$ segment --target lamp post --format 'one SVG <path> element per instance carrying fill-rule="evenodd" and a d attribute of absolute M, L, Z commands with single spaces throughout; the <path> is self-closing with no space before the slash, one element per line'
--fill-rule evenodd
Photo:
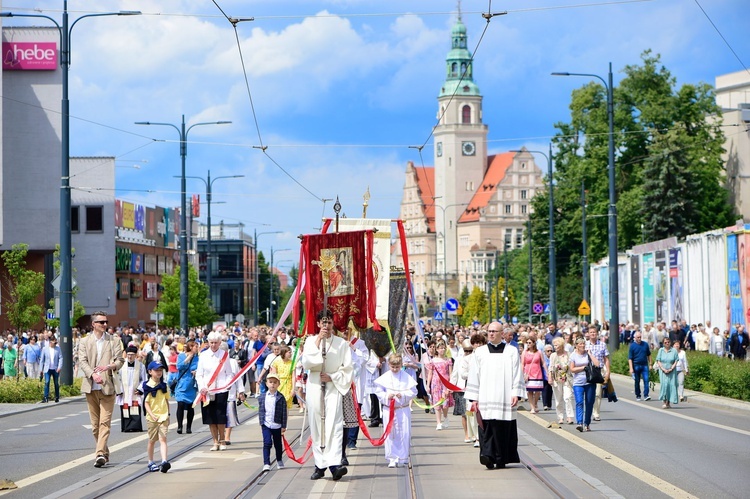
<path fill-rule="evenodd" d="M 529 253 L 528 257 L 529 261 L 528 266 L 528 315 L 529 324 L 533 323 L 532 322 L 533 302 L 533 273 L 532 250 L 531 221 L 530 216 L 528 222 L 528 239 Z"/>
<path fill-rule="evenodd" d="M 271 246 L 271 257 L 269 271 L 269 279 L 270 283 L 269 292 L 269 307 L 270 311 L 269 314 L 268 323 L 269 327 L 273 327 L 274 308 L 273 293 L 274 276 L 273 267 L 274 254 L 277 252 L 290 251 L 289 248 L 275 250 Z"/>
<path fill-rule="evenodd" d="M 508 278 L 508 273 L 507 250 L 508 243 L 504 238 L 504 249 L 503 253 L 504 257 L 504 306 L 504 318 L 506 324 L 510 323 L 509 312 L 509 301 Z"/>
<path fill-rule="evenodd" d="M 170 126 L 178 132 L 180 139 L 181 173 L 181 205 L 180 256 L 180 326 L 183 332 L 187 333 L 189 327 L 188 318 L 188 271 L 187 248 L 187 216 L 186 187 L 186 171 L 187 137 L 191 129 L 198 126 L 231 124 L 231 121 L 202 122 L 194 124 L 186 128 L 185 118 L 183 113 L 180 127 L 171 123 L 155 122 L 135 122 L 136 125 Z"/>
<path fill-rule="evenodd" d="M 443 215 L 443 255 L 444 259 L 443 272 L 443 290 L 444 300 L 448 300 L 447 287 L 447 240 L 446 217 L 445 213 L 448 208 L 459 206 L 465 206 L 469 203 L 456 203 L 450 204 L 444 207 L 433 203 L 433 206 L 440 209 Z M 444 302 L 442 299 L 439 305 L 439 310 L 442 311 L 444 307 Z M 441 197 L 433 197 L 433 201 L 440 198 Z M 444 323 L 447 323 L 447 317 L 444 318 Z M 456 252 L 456 257 L 458 260 L 458 255 Z M 447 316 L 447 310 L 445 315 Z"/>
<path fill-rule="evenodd" d="M 587 227 L 586 204 L 586 199 L 585 182 L 582 180 L 581 191 L 582 225 L 582 264 L 583 300 L 589 301 L 589 270 L 587 248 Z"/>
<path fill-rule="evenodd" d="M 207 284 L 209 291 L 209 298 L 213 304 L 212 281 L 212 232 L 211 213 L 212 191 L 212 186 L 214 182 L 221 179 L 238 178 L 243 178 L 245 175 L 239 175 L 221 176 L 211 179 L 210 170 L 208 170 L 207 179 L 195 176 L 186 176 L 185 178 L 197 179 L 202 181 L 206 187 L 207 215 Z"/>
<path fill-rule="evenodd" d="M 104 13 L 88 14 L 78 17 L 69 25 L 67 0 L 63 1 L 62 26 L 52 17 L 40 14 L 16 14 L 12 12 L 1 12 L 0 17 L 17 17 L 44 18 L 51 21 L 57 28 L 60 38 L 60 65 L 62 69 L 61 132 L 61 180 L 60 203 L 60 261 L 61 265 L 60 300 L 60 331 L 62 355 L 64 359 L 62 371 L 62 384 L 67 385 L 73 384 L 73 372 L 72 315 L 73 311 L 72 294 L 71 192 L 70 187 L 70 138 L 69 133 L 70 123 L 68 85 L 71 60 L 71 37 L 74 26 L 82 19 L 92 17 L 141 15 L 141 11 L 124 11 Z"/>
<path fill-rule="evenodd" d="M 549 199 L 548 217 L 549 219 L 549 261 L 548 265 L 549 271 L 549 295 L 550 321 L 557 329 L 557 310 L 556 287 L 556 255 L 554 225 L 554 200 L 553 179 L 551 143 L 549 149 L 549 155 L 537 150 L 528 150 L 528 152 L 540 154 L 547 160 L 549 183 L 548 195 Z M 524 152 L 519 150 L 510 152 Z"/>
<path fill-rule="evenodd" d="M 274 231 L 258 233 L 254 230 L 253 242 L 255 246 L 255 265 L 254 300 L 254 323 L 257 327 L 259 320 L 259 275 L 258 252 L 259 245 L 258 244 L 258 238 L 262 235 L 283 233 L 280 231 Z"/>
<path fill-rule="evenodd" d="M 619 346 L 619 298 L 617 233 L 616 186 L 614 155 L 614 114 L 612 65 L 610 61 L 607 81 L 599 75 L 583 73 L 555 72 L 552 76 L 579 76 L 597 78 L 603 83 L 607 93 L 607 107 L 609 135 L 608 140 L 608 179 L 609 183 L 608 238 L 609 262 L 608 266 L 610 295 L 610 330 L 608 346 L 611 351 L 615 351 Z"/>

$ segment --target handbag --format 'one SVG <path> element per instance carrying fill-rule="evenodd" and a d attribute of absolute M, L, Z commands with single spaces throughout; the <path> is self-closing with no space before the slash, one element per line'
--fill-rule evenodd
<path fill-rule="evenodd" d="M 599 384 L 604 383 L 604 380 L 600 366 L 595 366 L 589 356 L 589 362 L 584 368 L 587 383 Z"/>

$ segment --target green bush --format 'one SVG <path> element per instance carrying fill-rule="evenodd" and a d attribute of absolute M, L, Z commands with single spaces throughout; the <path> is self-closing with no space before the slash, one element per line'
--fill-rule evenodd
<path fill-rule="evenodd" d="M 5 378 L 0 381 L 0 403 L 32 403 L 41 401 L 43 397 L 44 384 L 42 381 L 26 378 Z M 65 397 L 81 395 L 81 378 L 75 378 L 73 385 L 69 386 L 63 385 L 60 386 L 60 396 Z M 50 380 L 50 391 L 54 394 L 54 381 Z"/>
<path fill-rule="evenodd" d="M 685 388 L 709 394 L 750 401 L 750 362 L 736 361 L 701 352 L 689 351 L 687 355 L 689 370 L 689 374 L 685 379 Z M 619 349 L 611 355 L 610 361 L 613 372 L 630 376 L 627 358 L 628 350 L 627 345 L 622 345 Z M 652 381 L 658 382 L 658 373 L 652 370 L 650 374 Z M 657 352 L 652 352 L 652 363 L 654 362 Z"/>

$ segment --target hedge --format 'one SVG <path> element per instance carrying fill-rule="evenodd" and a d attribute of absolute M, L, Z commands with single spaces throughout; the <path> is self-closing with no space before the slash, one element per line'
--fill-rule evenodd
<path fill-rule="evenodd" d="M 685 388 L 709 394 L 737 399 L 746 401 L 750 401 L 750 362 L 736 361 L 702 352 L 688 351 L 687 356 L 689 371 L 689 375 L 685 377 Z M 627 357 L 628 353 L 627 345 L 621 345 L 620 349 L 610 357 L 612 372 L 630 376 Z M 658 382 L 658 373 L 652 370 L 650 374 L 651 380 Z M 652 352 L 652 363 L 655 358 L 657 352 Z"/>
<path fill-rule="evenodd" d="M 44 384 L 42 381 L 23 377 L 19 378 L 11 378 L 5 377 L 0 382 L 0 403 L 32 403 L 42 401 L 44 390 Z M 72 386 L 60 385 L 60 396 L 65 397 L 81 395 L 81 378 L 75 378 Z M 54 381 L 50 379 L 50 393 L 54 398 Z"/>

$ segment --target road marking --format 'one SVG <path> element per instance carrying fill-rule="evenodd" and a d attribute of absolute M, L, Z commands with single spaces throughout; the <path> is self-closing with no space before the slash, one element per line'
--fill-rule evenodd
<path fill-rule="evenodd" d="M 567 440 L 571 443 L 577 446 L 648 485 L 671 497 L 698 499 L 698 498 L 666 481 L 642 469 L 637 467 L 605 450 L 567 431 L 561 431 L 554 434 Z M 540 417 L 522 412 L 517 413 L 527 418 L 531 421 L 546 429 L 548 428 L 549 422 Z"/>
<path fill-rule="evenodd" d="M 67 416 L 61 416 L 63 417 L 57 417 L 53 419 L 55 420 L 62 420 L 67 419 Z"/>
<path fill-rule="evenodd" d="M 38 422 L 37 424 L 32 424 L 24 425 L 23 428 L 29 428 L 39 426 Z"/>
<path fill-rule="evenodd" d="M 10 429 L 6 429 L 5 431 L 18 431 L 21 429 L 19 428 L 14 428 Z"/>
<path fill-rule="evenodd" d="M 710 426 L 720 429 L 738 433 L 743 435 L 750 436 L 750 431 L 748 431 L 704 420 L 681 414 L 672 410 L 666 410 L 648 405 L 641 402 L 632 402 L 634 401 L 619 399 L 621 401 L 643 408 L 664 414 L 666 414 L 693 422 Z"/>
<path fill-rule="evenodd" d="M 51 420 L 45 420 L 40 422 L 40 423 L 45 424 L 54 422 Z"/>

